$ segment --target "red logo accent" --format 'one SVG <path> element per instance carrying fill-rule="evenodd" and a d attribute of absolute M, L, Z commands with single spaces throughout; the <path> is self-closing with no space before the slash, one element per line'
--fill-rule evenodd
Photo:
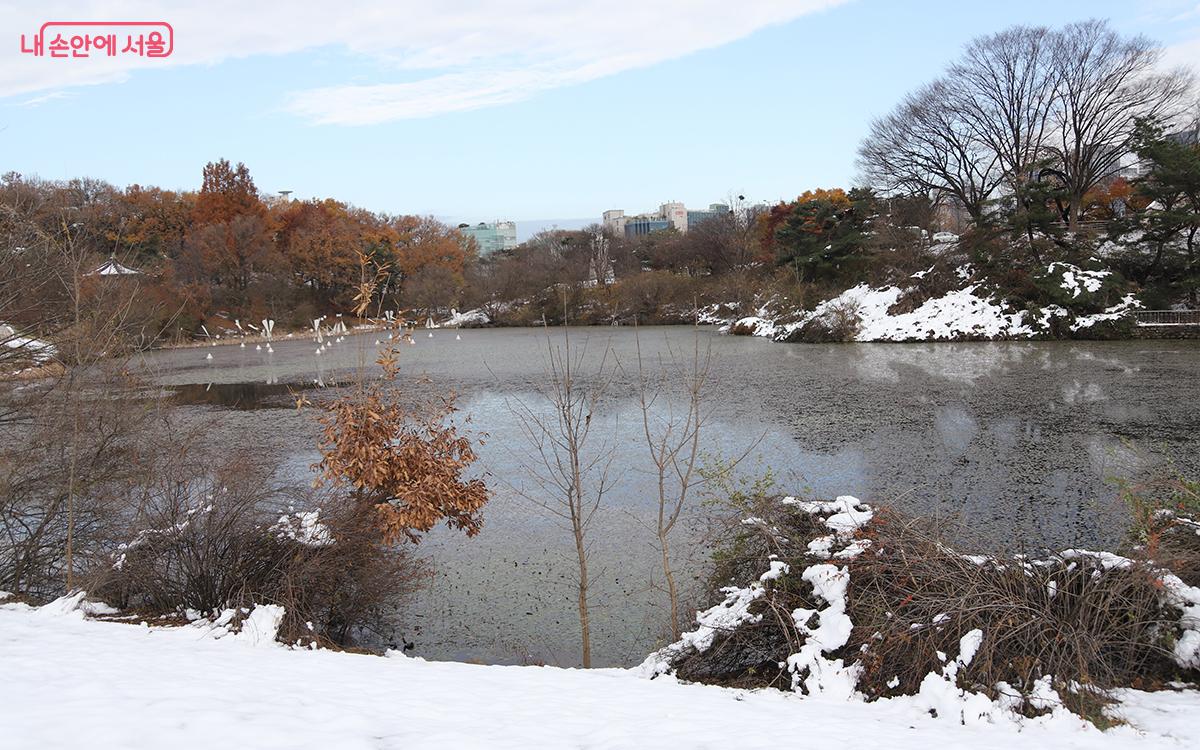
<path fill-rule="evenodd" d="M 133 55 L 150 58 L 166 58 L 174 51 L 174 29 L 169 23 L 161 21 L 108 22 L 90 21 L 68 22 L 45 22 L 36 34 L 29 39 L 22 33 L 20 41 L 20 52 L 38 57 L 62 58 L 113 57 L 120 55 Z"/>

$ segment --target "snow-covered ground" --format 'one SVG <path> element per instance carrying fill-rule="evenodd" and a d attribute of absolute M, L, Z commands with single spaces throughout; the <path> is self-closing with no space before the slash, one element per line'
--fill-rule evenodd
<path fill-rule="evenodd" d="M 0 606 L 0 748 L 175 748 L 216 745 L 244 748 L 523 748 L 679 748 L 882 747 L 899 750 L 934 747 L 1010 750 L 1021 748 L 1180 748 L 1200 746 L 1200 693 L 1125 693 L 1122 708 L 1129 725 L 1101 732 L 1070 716 L 1022 727 L 1009 723 L 964 725 L 932 717 L 902 699 L 869 703 L 768 691 L 750 692 L 676 683 L 667 676 L 648 681 L 634 671 L 482 666 L 285 648 L 262 638 L 215 637 L 225 630 L 208 627 L 159 628 L 86 620 L 76 600 L 63 600 L 38 610 L 17 603 Z"/>
<path fill-rule="evenodd" d="M 819 304 L 813 310 L 797 314 L 784 311 L 785 323 L 776 319 L 769 304 L 753 315 L 734 321 L 718 321 L 714 310 L 706 322 L 726 323 L 726 330 L 735 329 L 775 340 L 784 340 L 813 320 L 827 320 L 838 315 L 851 315 L 859 321 L 854 340 L 862 342 L 937 341 L 971 339 L 1005 340 L 1034 338 L 1049 333 L 1052 318 L 1072 315 L 1067 309 L 1056 305 L 1047 306 L 1037 318 L 1022 310 L 1013 310 L 983 284 L 969 281 L 973 273 L 968 265 L 957 270 L 964 287 L 927 300 L 909 312 L 890 314 L 889 310 L 906 292 L 900 286 L 872 287 L 861 283 Z M 1070 263 L 1051 263 L 1045 273 L 1061 278 L 1060 285 L 1073 299 L 1099 291 L 1112 272 L 1084 270 Z M 1116 321 L 1142 305 L 1130 293 L 1117 303 L 1098 313 L 1077 316 L 1069 321 L 1073 332 L 1090 328 L 1098 323 Z M 928 270 L 911 275 L 916 281 L 928 274 Z"/>
<path fill-rule="evenodd" d="M 21 355 L 36 365 L 46 364 L 57 353 L 55 348 L 52 344 L 35 338 L 19 335 L 14 327 L 0 321 L 0 345 Z"/>
<path fill-rule="evenodd" d="M 911 312 L 889 315 L 888 310 L 902 296 L 903 290 L 895 286 L 875 288 L 860 284 L 819 305 L 813 310 L 785 324 L 776 324 L 762 315 L 738 320 L 735 325 L 756 335 L 783 340 L 812 320 L 823 318 L 837 310 L 844 310 L 858 318 L 859 324 L 855 340 L 862 342 L 943 340 L 961 338 L 1029 338 L 1036 332 L 1027 324 L 1024 312 L 1010 312 L 974 285 L 928 300 Z"/>

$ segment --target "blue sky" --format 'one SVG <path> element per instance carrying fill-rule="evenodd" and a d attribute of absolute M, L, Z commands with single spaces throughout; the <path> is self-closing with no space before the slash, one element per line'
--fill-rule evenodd
<path fill-rule="evenodd" d="M 1056 24 L 1105 16 L 1123 33 L 1144 33 L 1163 42 L 1173 63 L 1200 59 L 1200 14 L 1195 3 L 1158 0 L 1116 2 L 821 0 L 549 2 L 339 3 L 242 4 L 222 1 L 200 4 L 96 1 L 0 4 L 0 168 L 54 179 L 81 176 L 178 188 L 197 188 L 204 162 L 222 157 L 247 163 L 261 191 L 294 190 L 297 197 L 335 197 L 380 212 L 433 214 L 454 221 L 598 218 L 603 209 L 647 210 L 668 199 L 701 206 L 739 192 L 754 200 L 786 199 L 812 187 L 848 185 L 854 179 L 854 151 L 872 116 L 886 112 L 903 93 L 933 76 L 972 37 L 1016 23 Z M 122 18 L 171 21 L 178 51 L 167 61 L 48 60 L 19 54 L 19 37 L 48 21 Z"/>

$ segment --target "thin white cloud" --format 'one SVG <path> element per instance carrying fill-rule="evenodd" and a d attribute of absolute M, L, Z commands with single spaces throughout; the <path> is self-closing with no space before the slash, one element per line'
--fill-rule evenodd
<path fill-rule="evenodd" d="M 31 98 L 21 102 L 18 106 L 25 107 L 36 107 L 51 101 L 72 97 L 70 93 L 62 90 L 56 90 L 37 96 Z"/>
<path fill-rule="evenodd" d="M 288 110 L 314 122 L 353 125 L 421 117 L 521 101 L 540 92 L 654 64 L 741 39 L 758 30 L 845 2 L 840 0 L 517 0 L 501 3 L 484 0 L 411 1 L 336 4 L 323 0 L 297 0 L 253 3 L 231 0 L 165 4 L 148 0 L 95 0 L 81 13 L 77 2 L 51 0 L 18 8 L 15 3 L 0 5 L 0 26 L 12 35 L 0 60 L 0 97 L 122 81 L 144 67 L 218 63 L 235 57 L 288 54 L 322 47 L 362 55 L 377 63 L 370 68 L 379 79 L 282 93 Z M 18 54 L 18 34 L 32 34 L 43 21 L 60 20 L 163 20 L 172 24 L 176 33 L 176 53 L 164 60 L 123 57 L 80 60 L 51 60 Z"/>

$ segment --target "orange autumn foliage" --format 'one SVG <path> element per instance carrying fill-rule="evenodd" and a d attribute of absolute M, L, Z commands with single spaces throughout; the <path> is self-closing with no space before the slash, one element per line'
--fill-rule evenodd
<path fill-rule="evenodd" d="M 438 407 L 419 414 L 402 404 L 394 393 L 387 392 L 386 384 L 396 376 L 396 355 L 389 349 L 379 359 L 387 377 L 382 383 L 364 385 L 328 405 L 320 420 L 322 427 L 321 461 L 316 466 L 333 486 L 348 488 L 350 499 L 365 512 L 374 513 L 380 530 L 389 543 L 403 538 L 414 542 L 440 522 L 474 537 L 482 527 L 481 511 L 489 498 L 489 490 L 481 479 L 465 479 L 462 474 L 478 459 L 472 442 L 444 419 L 455 410 L 452 397 Z"/>
<path fill-rule="evenodd" d="M 755 230 L 758 246 L 757 261 L 770 262 L 776 258 L 776 233 L 796 212 L 807 204 L 818 203 L 828 203 L 841 211 L 850 208 L 852 202 L 848 194 L 841 188 L 819 189 L 807 190 L 794 201 L 778 203 L 757 217 Z M 822 233 L 823 227 L 807 219 L 800 228 L 814 234 Z"/>
<path fill-rule="evenodd" d="M 412 216 L 399 216 L 392 221 L 392 228 L 397 234 L 396 262 L 402 277 L 410 278 L 428 267 L 442 267 L 460 279 L 472 254 L 469 243 L 458 231 L 443 224 L 432 217 Z"/>

